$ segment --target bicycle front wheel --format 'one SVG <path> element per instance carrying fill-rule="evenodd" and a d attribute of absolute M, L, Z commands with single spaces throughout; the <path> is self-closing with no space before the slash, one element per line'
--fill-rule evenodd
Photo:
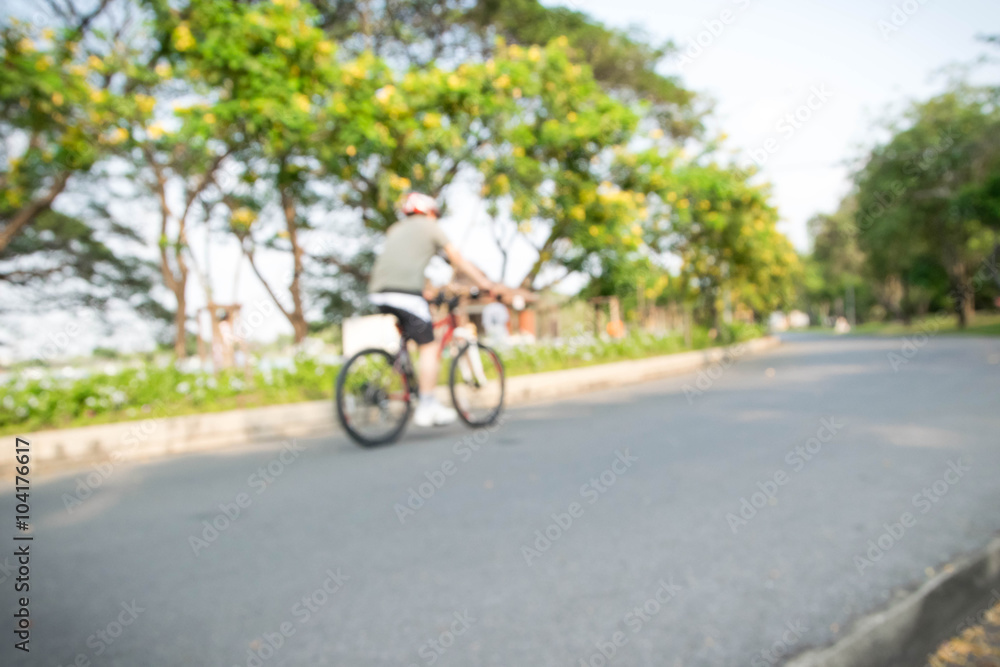
<path fill-rule="evenodd" d="M 361 446 L 369 447 L 390 443 L 398 438 L 406 426 L 411 410 L 409 384 L 407 378 L 396 365 L 396 357 L 382 349 L 365 349 L 353 356 L 342 368 L 338 376 L 336 386 L 336 408 L 341 424 L 350 437 Z"/>
<path fill-rule="evenodd" d="M 473 427 L 479 427 L 491 425 L 498 419 L 502 411 L 505 391 L 505 371 L 499 356 L 493 349 L 476 342 L 472 342 L 462 348 L 452 362 L 449 377 L 449 383 L 452 400 L 458 414 L 465 423 Z"/>

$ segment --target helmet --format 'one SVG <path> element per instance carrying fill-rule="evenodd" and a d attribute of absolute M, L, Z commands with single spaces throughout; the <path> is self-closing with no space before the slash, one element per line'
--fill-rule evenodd
<path fill-rule="evenodd" d="M 439 215 L 440 209 L 435 199 L 425 194 L 415 192 L 411 192 L 405 198 L 402 206 L 402 210 L 405 215 L 423 214 L 428 215 Z"/>

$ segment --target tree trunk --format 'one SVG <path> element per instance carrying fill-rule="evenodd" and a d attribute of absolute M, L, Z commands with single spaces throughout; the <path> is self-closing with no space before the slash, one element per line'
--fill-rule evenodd
<path fill-rule="evenodd" d="M 912 316 L 913 312 L 910 299 L 910 285 L 908 280 L 904 279 L 902 282 L 902 313 L 903 323 L 908 326 L 912 323 Z"/>
<path fill-rule="evenodd" d="M 281 198 L 293 256 L 293 273 L 289 288 L 293 303 L 293 309 L 288 318 L 293 328 L 295 344 L 301 343 L 306 337 L 308 333 L 308 326 L 305 319 L 300 280 L 303 270 L 303 257 L 304 253 L 299 243 L 296 216 L 295 203 L 287 188 L 281 188 Z"/>
<path fill-rule="evenodd" d="M 975 309 L 975 291 L 968 276 L 965 264 L 961 262 L 954 262 L 951 266 L 951 274 L 953 289 L 952 295 L 954 299 L 959 328 L 964 329 L 974 321 Z"/>
<path fill-rule="evenodd" d="M 186 298 L 184 292 L 184 286 L 187 280 L 184 280 L 179 290 L 174 292 L 177 303 L 177 310 L 175 314 L 175 341 L 174 348 L 175 354 L 178 359 L 183 359 L 187 357 L 186 344 Z"/>

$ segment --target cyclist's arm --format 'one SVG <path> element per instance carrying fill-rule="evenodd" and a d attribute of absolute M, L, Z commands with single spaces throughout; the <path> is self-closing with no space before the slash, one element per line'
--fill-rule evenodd
<path fill-rule="evenodd" d="M 472 279 L 480 289 L 487 291 L 494 290 L 497 286 L 489 279 L 474 265 L 463 257 L 452 243 L 446 243 L 443 248 L 449 262 L 456 272 L 463 274 Z"/>

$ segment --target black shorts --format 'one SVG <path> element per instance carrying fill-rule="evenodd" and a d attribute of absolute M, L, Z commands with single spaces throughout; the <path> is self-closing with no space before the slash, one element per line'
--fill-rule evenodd
<path fill-rule="evenodd" d="M 378 308 L 381 313 L 388 314 L 395 316 L 399 322 L 404 337 L 414 341 L 419 345 L 423 345 L 433 342 L 434 338 L 433 326 L 431 322 L 427 321 L 408 311 L 401 309 L 383 305 L 379 305 Z"/>

